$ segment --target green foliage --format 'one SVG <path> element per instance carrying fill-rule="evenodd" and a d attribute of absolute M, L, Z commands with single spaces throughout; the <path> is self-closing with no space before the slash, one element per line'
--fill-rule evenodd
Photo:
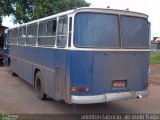
<path fill-rule="evenodd" d="M 2 118 L 7 116 L 8 115 L 4 113 L 0 113 L 0 119 L 2 119 Z"/>
<path fill-rule="evenodd" d="M 151 52 L 150 57 L 150 63 L 153 64 L 160 64 L 160 52 Z"/>
<path fill-rule="evenodd" d="M 2 17 L 4 16 L 13 14 L 13 9 L 12 5 L 16 4 L 15 3 L 15 1 L 13 0 L 1 0 L 0 3 L 0 27 L 2 23 Z M 13 4 L 10 4 L 11 3 Z"/>
<path fill-rule="evenodd" d="M 9 115 L 5 113 L 0 113 L 0 120 L 17 120 L 19 118 L 13 115 Z"/>
<path fill-rule="evenodd" d="M 14 23 L 22 23 L 27 22 L 44 17 L 55 14 L 61 12 L 71 9 L 75 8 L 76 7 L 85 7 L 90 6 L 90 3 L 88 3 L 84 0 L 1 0 L 0 3 L 0 21 L 2 17 L 3 16 L 10 15 L 14 16 Z M 1 20 L 0 22 L 1 24 Z"/>

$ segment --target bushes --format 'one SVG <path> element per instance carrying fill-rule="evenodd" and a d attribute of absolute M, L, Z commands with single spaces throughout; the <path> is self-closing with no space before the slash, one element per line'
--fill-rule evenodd
<path fill-rule="evenodd" d="M 10 115 L 5 113 L 0 113 L 0 120 L 18 120 L 18 117 L 14 115 Z"/>
<path fill-rule="evenodd" d="M 150 64 L 160 64 L 160 52 L 151 52 L 150 57 Z"/>

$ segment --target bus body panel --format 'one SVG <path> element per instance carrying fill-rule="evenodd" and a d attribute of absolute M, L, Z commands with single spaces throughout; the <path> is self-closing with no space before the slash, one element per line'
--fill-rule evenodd
<path fill-rule="evenodd" d="M 34 73 L 35 69 L 40 69 L 43 75 L 44 79 L 45 91 L 49 96 L 54 97 L 54 90 L 55 74 L 55 70 L 54 65 L 55 67 L 54 60 L 55 62 L 54 58 L 56 50 L 52 49 L 47 49 L 35 47 L 20 46 L 10 45 L 10 47 L 9 56 L 12 62 L 12 69 L 15 73 L 21 77 L 29 83 L 33 85 L 34 85 Z"/>
<path fill-rule="evenodd" d="M 51 49 L 47 49 L 36 47 L 19 46 L 15 46 L 11 45 L 10 47 L 10 51 L 9 55 L 12 62 L 12 68 L 14 72 L 24 79 L 29 83 L 33 85 L 34 85 L 34 73 L 35 69 L 40 69 L 40 72 L 41 70 L 43 76 L 45 89 L 45 93 L 49 96 L 58 100 L 66 99 L 65 98 L 65 94 L 66 66 L 66 50 Z"/>
<path fill-rule="evenodd" d="M 87 51 L 68 51 L 68 57 L 67 62 L 68 66 L 67 70 L 69 71 L 69 75 L 67 75 L 67 79 L 71 80 L 70 81 L 71 87 L 73 86 L 77 86 L 78 87 L 83 86 L 81 87 L 86 86 L 90 87 L 92 86 L 93 63 L 93 52 Z M 82 95 L 91 94 L 91 92 L 85 94 L 81 93 L 83 94 L 79 93 Z M 91 89 L 93 88 L 89 88 Z M 72 94 L 74 94 L 73 92 Z"/>
<path fill-rule="evenodd" d="M 149 52 L 139 52 L 135 51 L 129 52 L 122 51 L 124 52 L 113 51 L 115 52 L 99 51 L 96 52 L 92 51 L 83 51 L 69 50 L 47 49 L 35 47 L 19 46 L 10 45 L 10 50 L 15 52 L 10 52 L 9 55 L 12 62 L 12 67 L 14 72 L 31 84 L 34 85 L 34 72 L 36 68 L 40 69 L 44 77 L 45 93 L 49 96 L 57 100 L 63 100 L 70 99 L 70 95 L 86 96 L 106 94 L 107 93 L 112 93 L 134 91 L 142 91 L 147 89 L 144 86 L 148 79 L 148 65 L 149 61 L 144 60 L 149 58 Z M 112 89 L 112 80 L 127 80 L 127 89 Z M 71 89 L 72 86 L 90 86 L 90 91 L 85 93 L 83 92 L 73 93 Z M 49 62 L 43 62 L 47 60 Z M 37 55 L 35 54 L 40 53 Z"/>
<path fill-rule="evenodd" d="M 4 66 L 8 66 L 8 51 L 9 53 L 8 45 L 6 39 L 7 41 L 7 34 L 5 32 L 4 37 L 4 43 L 3 50 L 4 54 L 2 55 L 4 55 L 4 59 L 3 62 Z"/>
<path fill-rule="evenodd" d="M 148 62 L 146 65 L 145 61 L 144 63 L 145 59 L 149 59 L 145 52 L 96 52 L 94 53 L 93 78 L 93 93 L 99 95 L 97 94 L 110 93 L 116 92 L 131 91 L 140 91 L 146 89 L 145 87 L 144 89 L 144 82 L 146 82 L 146 78 L 148 73 L 148 69 L 143 66 L 148 66 Z M 112 82 L 115 80 L 126 80 L 127 82 L 127 86 L 124 88 L 120 88 L 114 89 L 112 86 Z"/>
<path fill-rule="evenodd" d="M 34 85 L 33 76 L 34 76 L 33 72 L 34 74 L 33 69 L 33 65 L 29 63 L 22 61 L 23 62 L 23 66 L 22 70 L 23 72 L 23 76 L 20 76 L 23 78 L 29 83 L 33 85 Z"/>
<path fill-rule="evenodd" d="M 8 47 L 4 47 L 4 58 L 3 62 L 4 66 L 8 67 L 8 51 L 9 53 Z M 7 44 L 7 46 L 8 46 L 8 45 Z"/>
<path fill-rule="evenodd" d="M 45 93 L 49 96 L 53 98 L 55 97 L 55 90 L 54 92 L 55 88 L 55 80 L 54 82 L 55 78 L 54 79 L 55 75 L 55 72 L 54 71 L 46 70 L 44 71 L 44 75 L 45 79 L 44 77 L 45 83 Z"/>
<path fill-rule="evenodd" d="M 144 86 L 147 82 L 148 75 L 149 61 L 145 61 L 145 59 L 149 59 L 149 52 L 139 52 L 135 51 L 129 52 L 117 52 L 119 51 L 113 52 L 109 52 L 104 51 L 98 52 L 75 51 L 72 51 L 68 53 L 71 55 L 69 58 L 70 61 L 67 62 L 71 68 L 67 71 L 71 71 L 70 72 L 68 76 L 70 77 L 66 78 L 71 80 L 71 86 L 78 86 L 76 87 L 83 86 L 90 86 L 91 88 L 91 92 L 87 93 L 78 93 L 80 92 L 74 93 L 71 91 L 72 96 L 73 95 L 77 95 L 84 96 L 89 94 L 92 95 L 96 95 L 108 93 L 124 92 L 129 91 L 139 91 L 146 90 L 146 87 Z M 127 80 L 127 87 L 122 89 L 116 89 L 112 88 L 112 82 L 115 80 Z"/>
<path fill-rule="evenodd" d="M 17 56 L 17 59 L 20 59 L 24 61 L 25 62 L 26 62 L 36 65 L 43 66 L 50 69 L 54 69 L 54 63 L 53 65 L 55 52 L 54 49 L 50 48 L 51 49 L 47 49 L 39 47 L 22 46 L 12 45 L 10 45 L 9 56 L 12 56 L 16 58 Z M 49 58 L 51 59 L 48 59 Z"/>
<path fill-rule="evenodd" d="M 65 99 L 66 87 L 66 62 L 67 56 L 66 58 L 67 52 L 66 50 L 55 50 L 55 59 L 54 57 L 55 61 L 54 63 L 55 65 L 55 90 L 54 88 L 55 92 L 55 98 L 59 100 L 63 100 Z"/>

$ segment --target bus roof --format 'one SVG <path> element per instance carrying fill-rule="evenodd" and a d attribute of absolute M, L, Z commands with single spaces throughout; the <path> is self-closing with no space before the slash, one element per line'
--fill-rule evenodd
<path fill-rule="evenodd" d="M 14 27 L 8 29 L 11 29 L 27 25 L 43 21 L 51 19 L 62 16 L 68 15 L 73 13 L 84 12 L 96 12 L 103 13 L 116 14 L 125 15 L 139 17 L 147 18 L 149 17 L 145 14 L 131 11 L 125 10 L 109 9 L 111 8 L 107 9 L 109 8 L 96 8 L 84 7 L 80 7 L 82 8 L 78 8 L 71 10 L 70 10 L 56 14 L 46 17 L 42 18 L 29 22 L 19 25 L 18 25 Z"/>
<path fill-rule="evenodd" d="M 147 15 L 143 13 L 136 12 L 127 10 L 120 10 L 116 9 L 104 8 L 96 8 L 82 7 L 83 8 L 79 8 L 75 9 L 75 12 L 84 12 L 82 11 L 87 12 L 103 12 L 113 14 L 127 15 L 130 16 L 141 17 L 148 18 L 148 15 Z"/>

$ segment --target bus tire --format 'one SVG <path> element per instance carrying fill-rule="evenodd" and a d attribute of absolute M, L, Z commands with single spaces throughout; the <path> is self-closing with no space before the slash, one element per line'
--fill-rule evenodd
<path fill-rule="evenodd" d="M 40 71 L 38 71 L 35 76 L 35 92 L 37 97 L 41 100 L 45 100 L 46 98 L 46 94 L 44 92 L 44 88 L 43 79 L 42 75 Z"/>
<path fill-rule="evenodd" d="M 16 76 L 18 75 L 14 72 L 13 71 L 11 66 L 11 62 L 10 61 L 8 68 L 9 68 L 9 72 L 12 76 Z"/>

